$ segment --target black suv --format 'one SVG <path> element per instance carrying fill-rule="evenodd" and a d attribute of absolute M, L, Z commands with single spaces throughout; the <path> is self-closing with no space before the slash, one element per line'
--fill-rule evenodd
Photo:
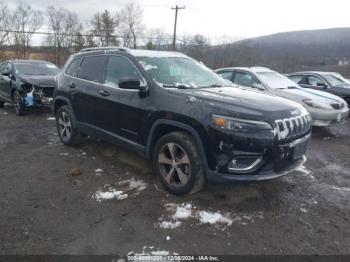
<path fill-rule="evenodd" d="M 26 107 L 35 107 L 51 105 L 55 84 L 56 75 L 59 73 L 59 69 L 54 64 L 45 61 L 23 60 L 9 60 L 11 61 L 6 61 L 0 64 L 0 107 L 2 107 L 5 102 L 12 102 L 15 107 L 16 115 L 23 115 Z"/>
<path fill-rule="evenodd" d="M 97 137 L 135 151 L 144 157 L 153 160 L 154 168 L 165 188 L 172 193 L 179 195 L 201 190 L 207 181 L 262 180 L 281 176 L 293 170 L 305 162 L 305 153 L 311 131 L 311 117 L 303 107 L 289 100 L 238 88 L 234 88 L 228 83 L 202 64 L 180 53 L 142 50 L 131 50 L 120 48 L 95 48 L 85 49 L 71 57 L 58 77 L 54 98 L 53 110 L 57 120 L 57 128 L 61 141 L 68 146 L 77 144 L 82 134 Z"/>

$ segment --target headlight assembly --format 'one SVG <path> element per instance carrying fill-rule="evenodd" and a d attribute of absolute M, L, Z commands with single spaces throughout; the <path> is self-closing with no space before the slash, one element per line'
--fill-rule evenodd
<path fill-rule="evenodd" d="M 272 130 L 272 126 L 269 123 L 261 121 L 256 121 L 240 119 L 233 118 L 217 115 L 212 115 L 212 117 L 213 123 L 215 127 L 220 128 L 234 132 L 249 133 L 254 133 L 258 131 L 268 130 Z"/>
<path fill-rule="evenodd" d="M 304 103 L 309 106 L 314 108 L 323 109 L 334 109 L 331 107 L 332 106 L 325 103 L 321 103 L 310 99 L 306 99 L 302 101 L 304 102 Z"/>

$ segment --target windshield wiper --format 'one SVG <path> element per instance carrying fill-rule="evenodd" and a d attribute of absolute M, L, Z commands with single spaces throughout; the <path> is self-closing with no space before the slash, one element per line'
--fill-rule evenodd
<path fill-rule="evenodd" d="M 166 88 L 170 88 L 185 89 L 192 89 L 192 87 L 184 85 L 173 85 L 163 84 L 162 86 Z"/>
<path fill-rule="evenodd" d="M 217 84 L 210 84 L 212 85 L 202 86 L 199 88 L 216 88 L 225 87 L 223 85 Z"/>

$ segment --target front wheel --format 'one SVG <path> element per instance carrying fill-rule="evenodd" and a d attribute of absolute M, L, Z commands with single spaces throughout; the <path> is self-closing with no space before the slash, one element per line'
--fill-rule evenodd
<path fill-rule="evenodd" d="M 80 137 L 76 124 L 75 118 L 69 106 L 63 106 L 58 109 L 56 117 L 56 121 L 58 134 L 62 143 L 69 146 L 74 146 L 78 145 L 80 141 Z"/>
<path fill-rule="evenodd" d="M 16 89 L 13 93 L 12 100 L 14 105 L 15 111 L 15 113 L 19 116 L 24 115 L 25 109 L 25 104 L 24 99 Z"/>
<path fill-rule="evenodd" d="M 203 189 L 206 182 L 203 167 L 202 160 L 193 138 L 188 134 L 184 132 L 172 132 L 160 138 L 155 147 L 153 153 L 153 162 L 154 168 L 163 186 L 171 193 L 177 195 L 182 195 L 195 193 Z"/>

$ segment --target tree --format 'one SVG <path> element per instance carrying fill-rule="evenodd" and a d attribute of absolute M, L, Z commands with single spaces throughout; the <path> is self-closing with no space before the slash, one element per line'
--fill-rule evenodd
<path fill-rule="evenodd" d="M 113 18 L 108 10 L 106 10 L 102 13 L 99 13 L 95 14 L 91 22 L 91 24 L 93 27 L 92 32 L 98 40 L 100 46 L 111 46 L 118 45 L 119 43 L 115 35 L 115 30 L 119 23 L 117 18 Z"/>
<path fill-rule="evenodd" d="M 6 3 L 2 0 L 0 0 L 0 46 L 2 46 L 7 40 L 8 35 L 9 15 L 9 11 Z"/>
<path fill-rule="evenodd" d="M 72 48 L 77 44 L 82 44 L 81 34 L 83 27 L 81 23 L 77 14 L 66 9 L 62 8 L 58 8 L 51 6 L 47 8 L 47 15 L 49 22 L 49 27 L 52 32 L 47 39 L 48 44 L 53 48 L 53 59 L 56 64 L 60 66 L 64 63 L 72 51 L 76 51 Z"/>
<path fill-rule="evenodd" d="M 42 25 L 43 21 L 43 16 L 41 12 L 37 10 L 32 9 L 30 5 L 21 0 L 18 4 L 13 14 L 10 18 L 11 24 L 11 31 L 9 35 L 9 42 L 13 45 L 15 50 L 15 54 L 17 58 L 28 58 L 28 50 L 30 46 L 33 35 Z"/>
<path fill-rule="evenodd" d="M 135 5 L 132 1 L 117 13 L 117 18 L 119 21 L 118 31 L 123 41 L 124 46 L 136 49 L 137 47 L 137 38 L 141 35 L 144 28 L 142 21 L 143 12 L 141 8 L 137 5 Z"/>

